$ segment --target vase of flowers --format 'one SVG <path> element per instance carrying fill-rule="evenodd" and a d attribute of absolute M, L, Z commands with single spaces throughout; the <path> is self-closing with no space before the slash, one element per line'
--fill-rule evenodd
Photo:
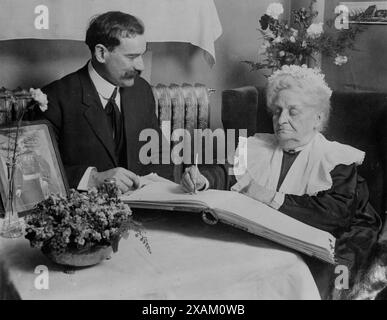
<path fill-rule="evenodd" d="M 79 267 L 94 265 L 109 257 L 112 252 L 118 251 L 118 243 L 122 237 L 127 238 L 129 231 L 134 230 L 136 235 L 150 253 L 150 247 L 141 224 L 133 220 L 130 208 L 117 198 L 118 190 L 115 184 L 106 183 L 98 189 L 93 188 L 86 193 L 82 193 L 71 189 L 69 197 L 61 197 L 52 195 L 37 206 L 32 213 L 26 217 L 26 233 L 25 237 L 29 240 L 32 247 L 41 249 L 43 253 L 56 263 L 63 265 Z"/>
<path fill-rule="evenodd" d="M 309 7 L 296 10 L 292 10 L 292 26 L 286 21 L 280 20 L 280 16 L 283 14 L 284 10 L 281 3 L 273 3 L 269 5 L 266 12 L 260 19 L 260 29 L 263 39 L 263 43 L 259 50 L 259 62 L 243 61 L 251 66 L 252 70 L 270 69 L 274 71 L 280 68 L 284 65 L 306 65 L 309 67 L 314 67 L 319 66 L 322 55 L 332 57 L 335 64 L 339 66 L 345 64 L 348 60 L 346 53 L 346 49 L 354 49 L 354 42 L 357 34 L 363 31 L 360 27 L 351 25 L 348 29 L 342 29 L 336 32 L 328 32 L 323 22 L 315 23 L 314 21 L 319 12 L 314 9 L 316 0 L 312 0 Z M 333 20 L 327 22 L 326 26 L 332 26 Z"/>
<path fill-rule="evenodd" d="M 43 113 L 47 110 L 48 104 L 47 96 L 39 89 L 35 89 L 31 88 L 29 94 L 29 99 L 22 99 L 22 103 L 18 103 L 18 99 L 14 95 L 9 94 L 8 104 L 15 110 L 16 116 L 16 130 L 9 130 L 7 135 L 8 137 L 8 143 L 4 146 L 0 146 L 1 151 L 5 154 L 6 159 L 5 160 L 7 168 L 7 196 L 4 205 L 5 213 L 3 222 L 0 231 L 0 236 L 7 238 L 16 238 L 23 235 L 23 225 L 19 218 L 17 213 L 14 208 L 15 194 L 15 186 L 14 182 L 16 169 L 20 157 L 23 153 L 23 149 L 20 145 L 20 128 L 24 116 L 28 111 L 33 110 L 37 105 Z"/>

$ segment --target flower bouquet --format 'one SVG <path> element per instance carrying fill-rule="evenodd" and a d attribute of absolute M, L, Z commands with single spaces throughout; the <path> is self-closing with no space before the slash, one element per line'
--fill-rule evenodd
<path fill-rule="evenodd" d="M 109 257 L 111 253 L 118 251 L 118 243 L 122 237 L 127 238 L 130 230 L 134 230 L 146 248 L 150 253 L 150 247 L 141 225 L 133 220 L 130 208 L 119 200 L 117 196 L 118 190 L 114 184 L 104 184 L 98 190 L 94 188 L 86 193 L 82 193 L 72 190 L 67 198 L 52 195 L 38 205 L 31 214 L 26 217 L 26 237 L 33 248 L 40 248 L 42 252 L 58 264 L 72 266 L 85 266 L 97 264 L 104 259 Z"/>
<path fill-rule="evenodd" d="M 345 54 L 347 49 L 354 49 L 354 42 L 357 34 L 363 31 L 359 26 L 350 25 L 348 29 L 344 28 L 336 32 L 328 32 L 323 23 L 313 23 L 314 19 L 317 17 L 318 13 L 314 8 L 316 0 L 312 0 L 308 8 L 302 8 L 298 10 L 292 10 L 292 27 L 285 21 L 280 21 L 279 18 L 284 11 L 282 4 L 278 3 L 273 3 L 269 5 L 266 12 L 260 19 L 260 31 L 263 37 L 263 44 L 259 50 L 260 61 L 256 62 L 250 61 L 243 61 L 251 66 L 252 70 L 269 69 L 276 70 L 280 68 L 284 65 L 301 65 L 305 64 L 309 66 L 316 62 L 316 58 L 319 54 L 334 58 L 334 63 L 339 66 L 344 64 L 349 60 Z M 329 21 L 326 26 L 331 26 L 334 21 Z"/>

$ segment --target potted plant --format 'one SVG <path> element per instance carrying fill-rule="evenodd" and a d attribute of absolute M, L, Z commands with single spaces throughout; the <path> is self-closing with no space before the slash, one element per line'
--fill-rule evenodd
<path fill-rule="evenodd" d="M 72 189 L 68 197 L 63 197 L 52 195 L 37 205 L 31 214 L 26 217 L 26 233 L 25 237 L 29 240 L 32 247 L 41 249 L 43 253 L 56 263 L 63 265 L 80 267 L 94 265 L 109 257 L 112 252 L 118 251 L 118 243 L 122 237 L 127 238 L 129 231 L 133 230 L 150 253 L 150 247 L 141 225 L 133 219 L 129 206 L 120 201 L 117 196 L 118 190 L 115 184 L 104 184 L 98 190 L 94 188 L 84 194 Z"/>

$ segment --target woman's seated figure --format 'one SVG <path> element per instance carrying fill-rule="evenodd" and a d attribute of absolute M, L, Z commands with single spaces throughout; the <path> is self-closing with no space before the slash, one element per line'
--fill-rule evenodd
<path fill-rule="evenodd" d="M 337 238 L 336 249 L 337 263 L 349 266 L 350 286 L 356 273 L 366 262 L 380 229 L 381 223 L 378 215 L 368 202 L 368 189 L 364 180 L 358 175 L 357 167 L 362 164 L 365 153 L 350 146 L 327 140 L 322 133 L 328 122 L 330 111 L 330 98 L 332 92 L 326 83 L 322 74 L 318 70 L 296 66 L 285 66 L 273 74 L 268 80 L 267 95 L 268 107 L 272 115 L 274 134 L 258 133 L 239 142 L 235 163 L 242 175 L 235 176 L 231 189 L 245 194 L 274 208 L 287 215 L 312 226 L 331 233 Z M 195 175 L 195 167 L 189 167 L 182 178 L 182 186 L 188 191 L 192 191 L 193 185 L 192 177 L 197 177 L 197 191 L 202 188 L 205 180 L 200 173 Z"/>

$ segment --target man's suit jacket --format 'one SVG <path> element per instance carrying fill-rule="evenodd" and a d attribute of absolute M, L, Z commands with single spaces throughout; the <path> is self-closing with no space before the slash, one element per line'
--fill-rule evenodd
<path fill-rule="evenodd" d="M 114 144 L 109 125 L 108 120 L 95 87 L 90 78 L 87 65 L 79 70 L 51 83 L 41 90 L 47 94 L 49 103 L 48 110 L 41 115 L 52 123 L 55 131 L 62 160 L 70 187 L 76 188 L 85 171 L 89 167 L 96 167 L 98 171 L 105 171 L 118 166 L 118 161 L 115 156 L 114 149 Z M 155 104 L 153 94 L 150 86 L 144 79 L 137 77 L 132 87 L 122 88 L 120 92 L 121 96 L 121 111 L 124 115 L 124 121 L 127 158 L 127 168 L 137 174 L 142 175 L 154 171 L 167 178 L 173 179 L 173 166 L 164 166 L 142 165 L 139 159 L 139 151 L 146 142 L 139 142 L 139 133 L 146 128 L 151 128 L 159 131 L 159 137 L 162 137 L 155 112 Z"/>

